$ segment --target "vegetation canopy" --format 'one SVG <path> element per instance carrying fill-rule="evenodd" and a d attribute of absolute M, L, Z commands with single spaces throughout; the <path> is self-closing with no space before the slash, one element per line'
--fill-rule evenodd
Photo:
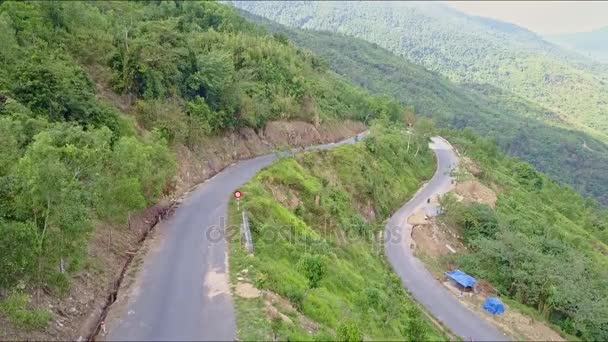
<path fill-rule="evenodd" d="M 212 2 L 168 1 L 138 2 L 50 2 L 1 2 L 0 7 L 0 117 L 0 227 L 0 287 L 9 288 L 20 282 L 66 289 L 70 273 L 82 265 L 93 220 L 99 219 L 110 222 L 125 222 L 129 212 L 152 205 L 170 188 L 176 166 L 171 148 L 182 144 L 196 150 L 201 148 L 201 138 L 242 127 L 262 128 L 268 120 L 299 119 L 318 124 L 328 120 L 349 119 L 368 121 L 375 117 L 398 118 L 401 114 L 401 105 L 387 98 L 372 96 L 340 79 L 312 54 L 293 47 L 283 37 L 269 34 L 243 19 L 227 6 Z"/>

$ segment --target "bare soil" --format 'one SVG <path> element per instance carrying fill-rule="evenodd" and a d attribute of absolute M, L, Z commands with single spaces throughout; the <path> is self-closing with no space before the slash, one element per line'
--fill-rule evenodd
<path fill-rule="evenodd" d="M 457 297 L 463 304 L 500 329 L 508 335 L 518 340 L 541 341 L 565 341 L 560 335 L 545 324 L 527 316 L 505 305 L 505 313 L 501 315 L 491 315 L 482 308 L 483 303 L 488 296 L 496 296 L 496 291 L 490 283 L 484 280 L 478 280 L 475 292 L 467 292 L 463 293 L 448 280 L 441 283 Z M 424 261 L 433 260 L 437 261 L 452 252 L 447 248 L 447 244 L 456 251 L 466 249 L 454 232 L 450 231 L 449 227 L 437 222 L 433 219 L 429 224 L 413 226 L 412 236 L 415 246 L 415 253 Z M 434 265 L 428 265 L 429 270 L 434 271 L 434 275 L 439 279 L 443 278 L 441 273 L 436 271 Z M 446 270 L 450 270 L 449 265 L 439 265 Z"/>
<path fill-rule="evenodd" d="M 414 226 L 421 225 L 428 225 L 429 223 L 427 219 L 426 215 L 423 209 L 417 209 L 408 219 L 408 223 Z"/>
<path fill-rule="evenodd" d="M 261 138 L 276 146 L 287 145 L 298 147 L 303 147 L 316 144 L 334 142 L 353 135 L 366 129 L 362 123 L 353 121 L 335 122 L 331 122 L 316 126 L 310 123 L 301 121 L 275 121 L 267 124 L 261 135 Z"/>
<path fill-rule="evenodd" d="M 261 292 L 251 284 L 249 283 L 244 282 L 240 282 L 236 285 L 235 289 L 235 293 L 239 296 L 243 298 L 256 298 L 260 297 Z"/>
<path fill-rule="evenodd" d="M 179 163 L 178 176 L 175 194 L 180 195 L 194 184 L 198 184 L 214 175 L 235 161 L 246 159 L 265 154 L 270 153 L 276 148 L 284 146 L 299 147 L 338 141 L 352 136 L 365 130 L 365 126 L 361 122 L 347 121 L 336 123 L 327 123 L 317 128 L 312 124 L 300 121 L 279 121 L 275 122 L 269 122 L 261 132 L 257 133 L 252 128 L 246 128 L 217 137 L 207 138 L 200 151 L 194 152 L 184 147 L 178 147 L 176 151 Z"/>
<path fill-rule="evenodd" d="M 266 318 L 271 321 L 276 319 L 280 319 L 289 324 L 297 324 L 302 328 L 312 334 L 319 330 L 319 324 L 297 311 L 288 300 L 271 291 L 264 291 L 264 301 Z M 295 318 L 293 320 L 290 316 Z"/>
<path fill-rule="evenodd" d="M 462 157 L 461 155 L 460 159 L 460 163 L 464 169 L 468 171 L 472 176 L 477 177 L 481 176 L 483 173 L 481 169 L 476 162 L 467 157 Z"/>
<path fill-rule="evenodd" d="M 171 211 L 194 186 L 208 179 L 235 161 L 246 159 L 272 152 L 277 147 L 289 145 L 296 147 L 338 141 L 364 131 L 367 127 L 359 122 L 330 122 L 319 125 L 318 120 L 313 124 L 300 121 L 270 122 L 260 133 L 248 128 L 214 137 L 208 137 L 202 142 L 199 150 L 193 151 L 183 146 L 175 146 L 174 150 L 178 163 L 177 177 L 171 189 L 167 189 L 167 196 L 156 205 L 132 214 L 126 225 L 112 225 L 97 221 L 90 239 L 87 262 L 83 270 L 73 275 L 69 292 L 64 296 L 30 289 L 32 296 L 31 306 L 48 308 L 53 317 L 48 327 L 42 331 L 24 331 L 14 326 L 0 313 L 0 340 L 71 340 L 86 339 L 99 324 L 100 317 L 104 316 L 104 308 L 117 289 L 132 286 L 137 287 L 143 284 L 133 284 L 133 275 L 141 264 L 146 251 L 158 245 L 153 238 L 143 241 L 161 217 L 170 215 Z M 105 67 L 88 67 L 87 72 L 95 82 L 97 98 L 128 114 L 123 118 L 133 121 L 140 134 L 148 133 L 134 119 L 134 100 L 132 96 L 116 94 L 110 87 L 111 72 Z"/>
<path fill-rule="evenodd" d="M 494 208 L 496 203 L 497 197 L 496 193 L 491 189 L 480 182 L 476 180 L 468 180 L 466 181 L 457 183 L 455 190 L 456 194 L 465 201 L 486 204 Z"/>
<path fill-rule="evenodd" d="M 374 203 L 370 200 L 366 201 L 368 202 L 362 203 L 358 201 L 357 200 L 355 204 L 357 208 L 357 210 L 362 216 L 365 222 L 368 223 L 373 222 L 376 218 L 376 214 L 374 208 Z"/>
<path fill-rule="evenodd" d="M 446 225 L 441 223 L 434 219 L 430 219 L 424 224 L 417 224 L 412 227 L 412 240 L 414 241 L 415 249 L 415 255 L 423 254 L 434 259 L 459 251 L 466 250 L 465 247 L 459 239 L 457 234 L 452 231 Z"/>
<path fill-rule="evenodd" d="M 289 300 L 269 290 L 259 290 L 250 282 L 250 278 L 248 273 L 248 269 L 244 269 L 237 272 L 237 284 L 232 286 L 236 295 L 249 300 L 257 300 L 258 297 L 263 301 L 265 318 L 269 321 L 280 320 L 290 325 L 297 325 L 309 332 L 311 334 L 319 330 L 319 324 L 301 313 L 295 308 Z"/>
<path fill-rule="evenodd" d="M 91 235 L 86 263 L 82 270 L 72 276 L 71 285 L 68 293 L 64 296 L 45 291 L 32 290 L 31 306 L 46 308 L 54 315 L 48 327 L 43 331 L 31 331 L 27 332 L 15 327 L 0 314 L 0 340 L 64 340 L 77 339 L 81 336 L 86 337 L 96 326 L 107 302 L 109 295 L 115 290 L 116 282 L 126 264 L 137 251 L 138 246 L 149 229 L 156 224 L 159 218 L 168 214 L 170 203 L 166 201 L 162 201 L 154 206 L 132 214 L 125 226 L 96 222 Z"/>

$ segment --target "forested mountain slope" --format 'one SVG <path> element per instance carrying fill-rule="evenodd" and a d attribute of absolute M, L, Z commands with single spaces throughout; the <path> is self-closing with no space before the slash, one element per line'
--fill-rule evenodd
<path fill-rule="evenodd" d="M 412 113 L 390 97 L 370 95 L 329 70 L 323 60 L 294 46 L 283 36 L 269 34 L 235 14 L 232 8 L 212 2 L 5 2 L 0 2 L 0 184 L 0 337 L 8 339 L 59 340 L 76 339 L 65 327 L 69 325 L 79 328 L 85 314 L 74 313 L 79 309 L 92 311 L 95 300 L 105 300 L 106 292 L 86 297 L 81 293 L 69 291 L 76 278 L 90 284 L 115 284 L 116 279 L 104 273 L 102 253 L 124 256 L 132 252 L 127 244 L 119 244 L 110 227 L 126 228 L 131 213 L 150 206 L 172 193 L 176 185 L 177 152 L 207 150 L 206 139 L 243 128 L 261 130 L 268 121 L 298 119 L 314 124 L 351 119 L 367 122 L 378 118 L 390 126 Z M 400 313 L 388 336 L 406 335 L 401 329 L 421 328 L 420 318 L 403 293 L 389 298 L 371 288 L 369 301 L 356 302 L 361 312 L 373 302 L 385 315 L 370 323 L 370 332 L 383 333 L 381 318 Z M 382 150 L 385 159 L 397 170 L 404 159 L 393 153 L 395 145 L 404 153 L 405 140 L 399 140 L 400 132 L 393 132 L 383 147 L 366 145 L 365 160 L 353 148 L 347 158 L 365 163 L 374 159 L 373 152 Z M 414 190 L 416 183 L 432 170 L 424 151 L 413 156 L 426 161 L 412 164 L 417 173 L 402 176 L 400 197 Z M 362 196 L 374 195 L 384 214 L 399 201 L 387 202 L 390 180 L 373 184 Z M 326 213 L 347 213 L 348 199 L 337 191 L 330 194 L 332 201 L 324 202 Z M 72 304 L 65 310 L 37 300 L 48 295 Z M 389 289 L 396 282 L 379 266 L 383 279 L 375 285 Z M 92 235 L 102 229 L 106 232 L 97 249 L 90 251 Z M 301 275 L 291 292 L 295 304 L 302 298 Z M 594 153 L 603 153 L 604 146 L 589 138 L 585 146 Z M 576 198 L 576 208 L 595 212 L 594 204 Z M 358 177 L 368 177 L 374 173 L 353 169 Z M 284 216 L 288 218 L 314 212 L 302 211 Z M 572 243 L 587 247 L 586 240 L 575 239 Z M 306 207 L 316 205 L 313 197 L 307 197 Z M 430 113 L 436 100 L 426 101 Z M 437 84 L 451 89 L 450 83 L 442 81 Z M 560 199 L 560 203 L 570 203 L 571 197 Z M 327 327 L 335 327 L 328 314 Z M 334 215 L 341 219 L 353 218 L 349 215 Z M 573 145 L 580 138 L 569 135 Z M 594 221 L 584 225 L 596 230 Z M 374 169 L 388 177 L 386 169 Z M 291 181 L 288 167 L 284 175 Z M 335 284 L 348 284 L 340 278 Z M 321 189 L 316 182 L 312 190 Z"/>
<path fill-rule="evenodd" d="M 289 26 L 344 33 L 375 43 L 430 70 L 438 72 L 456 82 L 490 85 L 536 103 L 547 108 L 569 124 L 608 140 L 608 73 L 605 68 L 579 58 L 568 58 L 569 54 L 528 31 L 513 25 L 483 18 L 468 16 L 439 3 L 371 2 L 262 2 L 236 1 L 235 6 Z"/>
<path fill-rule="evenodd" d="M 297 119 L 316 124 L 344 119 L 365 120 L 378 116 L 398 118 L 404 109 L 398 102 L 373 96 L 343 80 L 325 67 L 318 58 L 264 32 L 238 15 L 228 6 L 210 2 L 1 2 L 0 7 L 0 194 L 0 297 L 11 292 L 11 297 L 0 300 L 0 311 L 16 326 L 34 329 L 45 327 L 49 317 L 46 307 L 41 311 L 27 312 L 27 299 L 21 292 L 42 289 L 51 294 L 66 294 L 74 274 L 101 274 L 95 261 L 86 260 L 93 228 L 124 227 L 130 213 L 152 205 L 173 191 L 175 185 L 176 151 L 206 149 L 204 138 L 246 127 L 261 129 L 270 120 Z M 0 314 L 0 336 L 4 336 L 8 322 Z M 114 279 L 99 279 L 98 283 L 112 284 Z M 112 234 L 108 231 L 110 243 L 103 250 L 111 251 Z"/>
<path fill-rule="evenodd" d="M 565 127 L 564 122 L 552 111 L 508 92 L 489 85 L 469 84 L 457 84 L 438 74 L 427 70 L 372 43 L 342 34 L 290 28 L 255 15 L 242 11 L 244 15 L 278 34 L 285 34 L 301 47 L 309 49 L 319 56 L 335 71 L 374 93 L 385 94 L 400 100 L 404 104 L 413 106 L 416 112 L 434 118 L 439 125 L 460 128 L 470 127 L 481 133 L 495 138 L 502 149 L 511 155 L 520 157 L 558 180 L 571 185 L 579 192 L 593 196 L 604 203 L 608 203 L 608 144 L 586 133 Z"/>
<path fill-rule="evenodd" d="M 442 200 L 443 214 L 441 218 L 445 223 L 451 226 L 467 247 L 456 254 L 447 256 L 443 261 L 449 264 L 454 262 L 457 267 L 491 283 L 501 296 L 510 298 L 533 308 L 542 316 L 569 334 L 591 341 L 607 340 L 608 334 L 608 212 L 567 188 L 563 187 L 534 170 L 528 165 L 499 153 L 494 145 L 485 139 L 479 139 L 465 130 L 448 132 L 444 134 L 458 149 L 461 154 L 470 158 L 475 166 L 463 160 L 461 171 L 457 177 L 459 182 L 464 183 L 476 178 L 497 195 L 496 203 L 479 203 L 474 200 L 458 200 L 456 196 L 448 196 Z"/>

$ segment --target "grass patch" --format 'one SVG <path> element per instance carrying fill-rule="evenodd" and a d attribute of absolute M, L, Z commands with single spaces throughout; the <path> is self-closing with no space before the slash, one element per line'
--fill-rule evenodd
<path fill-rule="evenodd" d="M 37 330 L 45 328 L 52 317 L 51 313 L 45 309 L 34 309 L 28 308 L 29 296 L 26 294 L 18 292 L 13 292 L 0 303 L 0 311 L 5 314 L 10 321 L 17 326 L 26 330 Z"/>

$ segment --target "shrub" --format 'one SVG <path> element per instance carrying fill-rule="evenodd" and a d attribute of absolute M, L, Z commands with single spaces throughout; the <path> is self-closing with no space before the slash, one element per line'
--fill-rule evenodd
<path fill-rule="evenodd" d="M 36 230 L 35 225 L 31 223 L 9 222 L 0 222 L 0 251 L 2 251 L 2 256 L 0 259 L 0 287 L 7 287 L 15 284 L 18 280 L 27 275 L 31 274 L 35 262 L 37 241 Z"/>
<path fill-rule="evenodd" d="M 326 271 L 326 265 L 324 261 L 320 255 L 316 255 L 304 254 L 300 259 L 298 263 L 298 268 L 305 276 L 308 280 L 310 288 L 314 288 L 318 287 L 319 283 Z"/>
<path fill-rule="evenodd" d="M 467 241 L 471 241 L 480 237 L 493 238 L 496 234 L 499 228 L 497 217 L 493 209 L 485 204 L 473 203 L 466 207 L 463 217 L 462 225 L 464 229 L 464 239 Z"/>
<path fill-rule="evenodd" d="M 422 341 L 427 340 L 426 332 L 425 323 L 420 314 L 420 311 L 416 307 L 412 306 L 407 310 L 407 324 L 406 328 L 403 333 L 407 336 L 409 341 Z"/>
<path fill-rule="evenodd" d="M 357 325 L 353 322 L 345 322 L 341 323 L 337 330 L 337 340 L 342 341 L 363 341 L 363 336 Z"/>

